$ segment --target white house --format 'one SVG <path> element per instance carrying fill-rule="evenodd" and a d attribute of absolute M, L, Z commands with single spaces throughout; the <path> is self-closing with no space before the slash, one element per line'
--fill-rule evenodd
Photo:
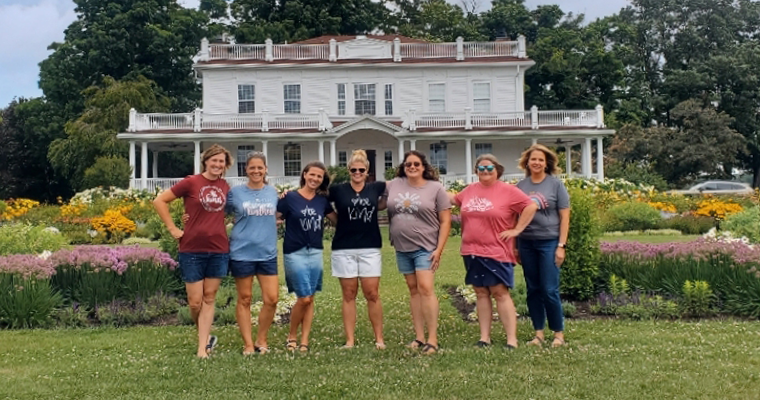
<path fill-rule="evenodd" d="M 343 165 L 353 149 L 363 148 L 371 159 L 371 176 L 382 181 L 385 169 L 398 165 L 405 151 L 416 149 L 429 155 L 430 162 L 439 167 L 444 180 L 461 179 L 473 181 L 472 162 L 481 153 L 494 153 L 507 167 L 505 179 L 521 176 L 516 162 L 521 152 L 532 143 L 537 142 L 556 147 L 580 145 L 582 152 L 582 176 L 603 177 L 602 138 L 615 132 L 604 127 L 602 106 L 589 110 L 538 110 L 524 104 L 524 75 L 535 62 L 526 57 L 524 36 L 512 41 L 433 43 L 397 36 L 368 36 L 327 36 L 291 44 L 275 45 L 268 39 L 265 44 L 210 44 L 204 38 L 194 70 L 202 80 L 203 109 L 177 114 L 144 114 L 132 109 L 128 131 L 117 136 L 130 142 L 130 162 L 134 172 L 137 146 L 141 152 L 140 178 L 133 176 L 131 187 L 152 189 L 158 186 L 166 188 L 179 179 L 160 178 L 155 166 L 150 172 L 147 167 L 149 152 L 157 159 L 162 151 L 195 151 L 195 170 L 199 171 L 199 156 L 205 147 L 215 143 L 225 146 L 237 159 L 238 164 L 228 171 L 227 179 L 232 185 L 246 182 L 243 165 L 248 152 L 263 151 L 268 157 L 270 181 L 276 184 L 296 181 L 302 166 L 313 160 L 320 160 L 329 165 Z M 592 171 L 592 140 L 597 146 L 596 172 Z"/>

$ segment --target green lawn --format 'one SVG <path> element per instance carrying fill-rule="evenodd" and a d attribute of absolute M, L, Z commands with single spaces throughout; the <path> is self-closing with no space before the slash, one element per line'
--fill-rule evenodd
<path fill-rule="evenodd" d="M 17 331 L 0 331 L 0 398 L 23 399 L 173 399 L 321 398 L 430 399 L 534 398 L 539 399 L 756 399 L 760 381 L 760 323 L 736 320 L 699 322 L 637 322 L 606 320 L 568 320 L 567 325 L 568 346 L 559 350 L 522 347 L 512 352 L 501 349 L 505 341 L 502 329 L 494 329 L 494 347 L 486 351 L 471 346 L 478 338 L 478 325 L 464 322 L 450 303 L 444 287 L 460 284 L 463 278 L 457 238 L 451 238 L 437 281 L 441 302 L 441 354 L 425 357 L 402 346 L 413 338 L 403 278 L 396 272 L 391 249 L 386 247 L 381 295 L 384 303 L 387 351 L 375 351 L 366 313 L 359 314 L 358 349 L 341 351 L 340 292 L 338 282 L 326 274 L 324 292 L 317 295 L 311 354 L 294 356 L 283 349 L 287 327 L 277 325 L 269 335 L 274 353 L 244 359 L 236 326 L 217 327 L 220 345 L 211 360 L 197 360 L 194 356 L 194 328 L 186 326 Z M 521 319 L 519 329 L 521 342 L 531 338 L 530 322 Z"/>

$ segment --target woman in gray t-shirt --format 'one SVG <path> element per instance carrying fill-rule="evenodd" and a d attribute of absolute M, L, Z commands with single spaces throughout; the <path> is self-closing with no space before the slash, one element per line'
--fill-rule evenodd
<path fill-rule="evenodd" d="M 412 348 L 421 348 L 424 354 L 435 354 L 438 350 L 437 330 L 439 306 L 434 287 L 434 273 L 439 266 L 440 258 L 449 235 L 451 223 L 450 202 L 444 187 L 437 179 L 437 174 L 422 153 L 413 150 L 405 154 L 404 161 L 398 168 L 396 178 L 386 184 L 387 207 L 390 220 L 390 240 L 396 251 L 398 269 L 404 276 L 410 292 L 410 305 L 416 338 L 408 346 Z M 428 330 L 428 337 L 425 341 L 425 325 Z"/>
<path fill-rule="evenodd" d="M 539 346 L 545 342 L 544 327 L 547 318 L 549 327 L 554 333 L 551 347 L 559 347 L 565 344 L 563 311 L 559 292 L 560 268 L 565 258 L 565 244 L 568 238 L 570 210 L 569 195 L 562 182 L 552 175 L 557 174 L 557 155 L 545 146 L 536 143 L 523 153 L 518 166 L 526 172 L 526 177 L 516 185 L 538 205 L 538 209 L 532 221 L 519 237 L 517 242 L 518 260 L 523 267 L 527 290 L 527 305 L 536 336 L 527 344 Z"/>

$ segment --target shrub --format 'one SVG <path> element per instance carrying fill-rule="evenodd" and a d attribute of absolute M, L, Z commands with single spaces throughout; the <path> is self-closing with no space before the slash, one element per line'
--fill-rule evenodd
<path fill-rule="evenodd" d="M 668 186 L 667 182 L 660 174 L 656 173 L 651 165 L 642 166 L 631 163 L 624 164 L 615 162 L 605 166 L 605 176 L 612 179 L 622 179 L 635 184 L 641 184 L 653 186 L 656 189 L 662 191 L 667 190 Z"/>
<path fill-rule="evenodd" d="M 131 174 L 131 168 L 127 160 L 123 158 L 114 156 L 110 157 L 98 157 L 93 165 L 86 169 L 84 173 L 83 185 L 85 188 L 102 187 L 110 187 L 127 188 L 129 185 L 129 181 Z"/>
<path fill-rule="evenodd" d="M 0 215 L 3 215 L 8 207 L 6 202 L 1 200 L 0 201 Z"/>
<path fill-rule="evenodd" d="M 173 297 L 158 293 L 145 301 L 138 299 L 131 301 L 117 300 L 103 306 L 97 308 L 95 314 L 101 324 L 117 326 L 125 326 L 143 323 L 147 323 L 159 318 L 176 313 L 179 309 L 179 301 Z"/>
<path fill-rule="evenodd" d="M 58 327 L 64 327 L 73 328 L 78 327 L 85 327 L 89 325 L 89 319 L 88 317 L 90 310 L 85 307 L 81 307 L 77 302 L 72 305 L 58 309 L 53 312 L 52 317 Z"/>
<path fill-rule="evenodd" d="M 711 229 L 715 227 L 715 220 L 709 217 L 690 215 L 683 215 L 681 216 L 674 216 L 660 221 L 659 226 L 662 229 L 670 229 L 677 230 L 688 235 L 701 235 L 706 233 Z"/>
<path fill-rule="evenodd" d="M 136 230 L 136 224 L 131 220 L 124 216 L 124 210 L 120 209 L 110 209 L 105 211 L 104 215 L 101 217 L 92 218 L 91 223 L 92 227 L 101 235 L 102 239 L 105 243 L 119 243 L 129 234 L 130 234 Z"/>
<path fill-rule="evenodd" d="M 177 260 L 179 251 L 179 243 L 169 232 L 165 225 L 161 220 L 155 211 L 146 223 L 146 228 L 157 234 L 156 238 L 159 242 L 159 248 L 170 255 L 173 259 Z M 183 229 L 183 224 L 181 220 L 182 216 L 184 213 L 184 207 L 181 199 L 178 199 L 169 204 L 170 213 L 174 222 L 178 228 Z"/>
<path fill-rule="evenodd" d="M 721 224 L 721 229 L 732 232 L 733 236 L 738 237 L 746 237 L 753 243 L 760 243 L 760 206 L 756 206 L 729 216 Z"/>
<path fill-rule="evenodd" d="M 596 302 L 591 307 L 591 311 L 596 314 L 612 315 L 635 320 L 658 319 L 674 319 L 680 316 L 679 306 L 675 301 L 667 299 L 660 295 L 654 295 L 644 294 L 636 292 L 629 296 L 625 294 L 616 296 L 607 293 L 603 293 L 598 296 Z"/>
<path fill-rule="evenodd" d="M 731 201 L 724 201 L 717 198 L 709 198 L 699 202 L 697 206 L 697 210 L 695 211 L 695 215 L 702 216 L 711 217 L 719 221 L 723 220 L 728 216 L 742 211 L 743 207 L 740 205 Z"/>
<path fill-rule="evenodd" d="M 688 280 L 683 284 L 681 305 L 684 313 L 691 316 L 700 317 L 712 314 L 712 304 L 714 299 L 714 295 L 707 282 L 703 281 L 690 281 Z"/>
<path fill-rule="evenodd" d="M 662 219 L 659 211 L 653 207 L 646 203 L 638 202 L 626 202 L 611 207 L 605 214 L 605 231 L 621 231 L 642 230 L 655 229 Z"/>
<path fill-rule="evenodd" d="M 128 238 L 124 239 L 121 243 L 123 245 L 141 245 L 154 243 L 149 239 L 144 237 L 133 237 L 135 236 Z"/>
<path fill-rule="evenodd" d="M 59 232 L 42 226 L 33 226 L 28 224 L 13 223 L 0 226 L 0 256 L 12 254 L 37 254 L 46 251 L 56 251 L 68 243 L 68 239 Z"/>
<path fill-rule="evenodd" d="M 594 295 L 594 281 L 598 274 L 600 256 L 599 239 L 601 232 L 591 196 L 589 192 L 578 188 L 569 188 L 571 206 L 569 235 L 568 235 L 566 260 L 562 266 L 561 283 L 561 290 L 563 295 L 573 299 L 584 300 Z"/>
<path fill-rule="evenodd" d="M 348 168 L 344 166 L 339 166 L 329 166 L 328 169 L 327 174 L 330 178 L 330 182 L 331 186 L 351 181 L 350 180 L 350 174 Z"/>
<path fill-rule="evenodd" d="M 51 314 L 61 303 L 61 296 L 52 290 L 49 280 L 43 277 L 25 277 L 20 274 L 4 273 L 0 271 L 0 324 L 14 329 L 19 328 L 30 328 L 46 326 L 50 321 Z"/>
<path fill-rule="evenodd" d="M 577 313 L 577 309 L 575 305 L 572 303 L 567 301 L 563 301 L 562 304 L 564 316 L 567 318 L 571 318 L 575 317 Z"/>
<path fill-rule="evenodd" d="M 34 200 L 26 199 L 20 198 L 22 199 L 11 199 L 4 202 L 6 206 L 4 212 L 0 216 L 0 220 L 11 220 L 22 216 L 29 212 L 32 209 L 40 205 L 40 203 Z"/>
<path fill-rule="evenodd" d="M 395 178 L 397 170 L 395 167 L 390 167 L 392 168 L 387 168 L 384 173 L 385 180 L 388 181 L 389 181 Z"/>

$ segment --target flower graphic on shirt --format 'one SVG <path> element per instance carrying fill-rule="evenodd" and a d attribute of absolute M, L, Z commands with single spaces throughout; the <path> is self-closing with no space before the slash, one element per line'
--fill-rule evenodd
<path fill-rule="evenodd" d="M 203 208 L 209 212 L 218 212 L 223 210 L 226 202 L 226 198 L 224 192 L 218 187 L 208 185 L 210 186 L 204 186 L 200 189 L 199 194 L 199 199 Z"/>
<path fill-rule="evenodd" d="M 490 210 L 494 208 L 493 203 L 489 200 L 485 198 L 473 197 L 466 202 L 462 207 L 462 211 L 469 212 L 484 212 Z"/>
<path fill-rule="evenodd" d="M 396 196 L 395 201 L 396 202 L 395 207 L 396 212 L 400 213 L 404 213 L 411 214 L 418 212 L 421 205 L 422 204 L 419 195 L 407 193 L 400 193 Z"/>

